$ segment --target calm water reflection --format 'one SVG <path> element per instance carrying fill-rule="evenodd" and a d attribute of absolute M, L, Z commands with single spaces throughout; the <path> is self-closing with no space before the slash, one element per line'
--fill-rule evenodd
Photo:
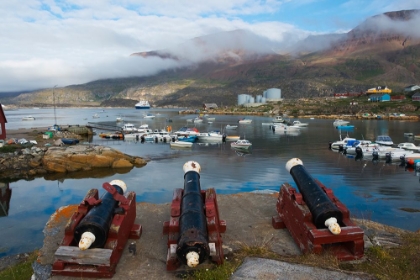
<path fill-rule="evenodd" d="M 202 165 L 201 182 L 202 189 L 215 188 L 218 194 L 229 194 L 262 190 L 271 190 L 278 191 L 280 185 L 286 182 L 295 186 L 292 178 L 285 169 L 285 164 L 291 157 L 299 157 L 312 175 L 334 191 L 335 195 L 350 209 L 352 215 L 411 230 L 420 229 L 420 213 L 405 212 L 400 208 L 411 208 L 420 209 L 420 190 L 419 177 L 413 172 L 394 164 L 390 165 L 383 162 L 374 165 L 371 161 L 359 161 L 328 150 L 328 142 L 338 140 L 339 132 L 332 127 L 332 120 L 303 120 L 309 123 L 309 127 L 294 135 L 274 133 L 265 124 L 272 118 L 252 116 L 252 124 L 240 125 L 236 131 L 229 132 L 246 138 L 253 142 L 253 149 L 251 154 L 237 154 L 228 144 L 202 145 L 195 144 L 191 150 L 172 150 L 168 144 L 141 143 L 102 139 L 96 136 L 92 139 L 93 143 L 107 145 L 126 153 L 151 159 L 147 166 L 119 174 L 97 173 L 94 178 L 66 178 L 58 180 L 54 176 L 27 181 L 23 180 L 11 183 L 9 187 L 11 191 L 10 207 L 6 215 L 0 218 L 0 256 L 26 252 L 42 246 L 43 236 L 42 230 L 50 215 L 61 206 L 80 203 L 88 190 L 97 187 L 103 194 L 102 183 L 117 179 L 124 180 L 130 190 L 136 191 L 138 202 L 162 203 L 171 202 L 173 188 L 183 187 L 183 176 L 182 165 L 189 160 L 196 160 Z M 5 111 L 8 122 L 6 129 L 41 127 L 51 126 L 56 118 L 58 124 L 85 124 L 89 122 L 106 121 L 115 123 L 116 116 L 122 115 L 126 121 L 138 125 L 147 123 L 153 128 L 163 128 L 170 124 L 175 130 L 188 124 L 187 120 L 192 118 L 196 115 L 180 115 L 174 110 L 151 110 L 157 117 L 153 120 L 142 119 L 144 111 L 132 109 L 57 109 L 55 117 L 53 109 L 40 109 Z M 347 134 L 357 138 L 373 139 L 380 134 L 388 134 L 397 143 L 413 140 L 403 138 L 404 132 L 417 132 L 418 122 L 390 121 L 352 121 L 356 128 Z M 197 126 L 200 131 L 220 129 L 227 124 L 236 124 L 240 116 L 215 116 L 216 120 L 211 124 L 204 123 Z M 32 122 L 22 122 L 21 117 L 31 115 L 37 119 Z M 94 113 L 100 115 L 99 119 L 91 118 Z"/>

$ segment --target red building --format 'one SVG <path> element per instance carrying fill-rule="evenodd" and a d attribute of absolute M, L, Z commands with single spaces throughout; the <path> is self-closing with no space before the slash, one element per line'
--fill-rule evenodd
<path fill-rule="evenodd" d="M 7 120 L 4 113 L 1 103 L 0 104 L 0 139 L 5 140 L 6 138 L 6 130 L 5 125 L 7 122 Z"/>

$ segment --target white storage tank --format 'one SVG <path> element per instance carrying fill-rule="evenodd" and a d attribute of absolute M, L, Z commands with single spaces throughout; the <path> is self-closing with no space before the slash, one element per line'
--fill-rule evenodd
<path fill-rule="evenodd" d="M 281 99 L 281 90 L 277 88 L 271 88 L 264 91 L 264 97 L 266 97 L 266 99 Z"/>
<path fill-rule="evenodd" d="M 256 98 L 256 103 L 263 103 L 261 102 L 262 98 L 262 95 L 257 95 Z"/>
<path fill-rule="evenodd" d="M 238 105 L 242 105 L 248 103 L 248 101 L 249 95 L 245 94 L 239 94 L 238 97 Z"/>
<path fill-rule="evenodd" d="M 248 101 L 248 103 L 255 103 L 255 98 L 254 97 L 250 97 Z"/>
<path fill-rule="evenodd" d="M 265 97 L 262 97 L 261 100 L 260 104 L 261 103 L 266 103 L 267 101 Z"/>

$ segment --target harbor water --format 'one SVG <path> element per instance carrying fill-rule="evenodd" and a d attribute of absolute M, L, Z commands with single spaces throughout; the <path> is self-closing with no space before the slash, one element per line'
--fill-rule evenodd
<path fill-rule="evenodd" d="M 6 129 L 50 127 L 55 123 L 59 125 L 81 125 L 107 122 L 114 125 L 123 125 L 116 122 L 116 117 L 122 117 L 126 123 L 132 123 L 137 127 L 145 123 L 154 129 L 162 129 L 171 126 L 173 131 L 185 126 L 194 126 L 201 132 L 218 130 L 250 140 L 254 144 L 250 153 L 244 153 L 231 149 L 229 142 L 216 144 L 196 143 L 189 149 L 171 149 L 168 143 L 143 143 L 131 141 L 100 139 L 98 129 L 94 137 L 86 140 L 93 144 L 109 146 L 129 155 L 151 159 L 147 165 L 122 174 L 106 175 L 93 173 L 90 177 L 68 178 L 56 180 L 42 178 L 9 182 L 10 201 L 2 201 L 4 215 L 0 217 L 0 257 L 31 251 L 41 247 L 44 238 L 43 229 L 50 216 L 60 207 L 81 202 L 89 189 L 96 188 L 103 194 L 102 183 L 117 179 L 123 180 L 131 191 L 136 191 L 137 202 L 160 203 L 170 203 L 174 189 L 183 187 L 183 164 L 192 159 L 201 165 L 201 189 L 214 188 L 218 194 L 234 194 L 242 192 L 255 192 L 278 191 L 283 183 L 295 184 L 285 168 L 286 161 L 295 157 L 300 158 L 309 173 L 333 191 L 336 197 L 348 207 L 352 217 L 370 220 L 413 231 L 420 229 L 420 191 L 419 174 L 396 163 L 390 164 L 380 161 L 376 163 L 369 159 L 360 160 L 329 150 L 329 143 L 347 135 L 360 139 L 375 140 L 377 135 L 389 135 L 395 143 L 410 142 L 420 144 L 412 138 L 405 138 L 404 133 L 418 133 L 418 122 L 391 120 L 350 120 L 355 130 L 347 131 L 338 131 L 329 119 L 299 119 L 310 124 L 296 133 L 274 133 L 267 124 L 275 116 L 245 116 L 253 121 L 249 124 L 239 124 L 238 120 L 244 117 L 239 115 L 211 115 L 215 121 L 196 124 L 190 121 L 199 115 L 184 115 L 173 109 L 159 109 L 143 110 L 112 108 L 47 108 L 34 109 L 5 110 L 7 120 Z M 223 131 L 227 124 L 239 126 L 236 130 Z M 34 116 L 34 121 L 21 121 L 24 116 Z M 146 112 L 155 115 L 154 119 L 143 118 Z M 277 212 L 273 204 L 273 215 Z"/>

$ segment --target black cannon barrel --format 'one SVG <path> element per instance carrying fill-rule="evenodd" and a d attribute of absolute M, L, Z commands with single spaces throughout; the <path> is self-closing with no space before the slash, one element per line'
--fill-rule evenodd
<path fill-rule="evenodd" d="M 313 221 L 314 225 L 318 228 L 326 228 L 325 221 L 330 218 L 336 218 L 338 224 L 342 224 L 342 218 L 343 214 L 337 207 L 329 198 L 324 191 L 320 186 L 305 169 L 302 162 L 298 159 L 290 159 L 286 165 L 286 167 L 292 176 L 297 185 L 298 189 L 301 194 L 313 217 Z"/>
<path fill-rule="evenodd" d="M 75 229 L 74 234 L 75 241 L 79 243 L 82 237 L 83 233 L 88 232 L 92 233 L 95 237 L 95 239 L 91 245 L 87 248 L 101 248 L 105 245 L 116 207 L 118 206 L 119 202 L 114 199 L 112 193 L 106 192 L 101 198 L 101 203 L 93 207 L 80 222 Z M 125 183 L 119 180 L 115 180 L 110 183 L 116 190 L 119 194 L 123 195 L 126 189 Z"/>
<path fill-rule="evenodd" d="M 184 165 L 184 189 L 181 204 L 181 213 L 179 221 L 180 233 L 176 252 L 179 259 L 185 264 L 191 267 L 203 262 L 209 257 L 210 251 L 208 242 L 207 226 L 203 198 L 201 194 L 200 177 L 199 173 L 200 167 L 198 163 L 190 161 Z M 199 260 L 190 260 L 189 252 Z"/>

